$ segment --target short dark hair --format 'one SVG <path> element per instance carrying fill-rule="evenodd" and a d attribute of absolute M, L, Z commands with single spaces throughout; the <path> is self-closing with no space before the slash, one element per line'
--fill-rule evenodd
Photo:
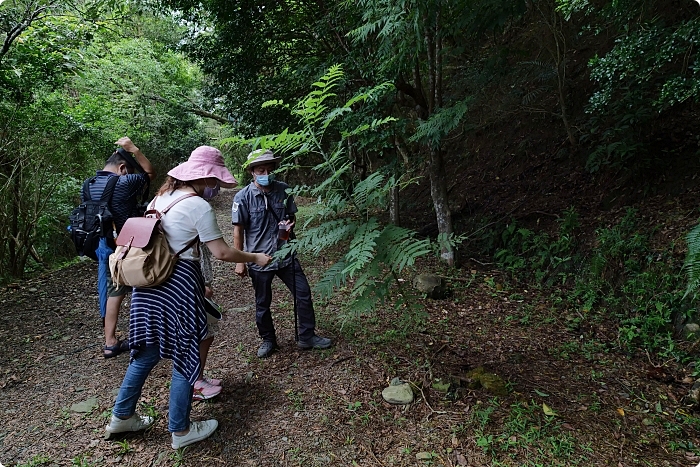
<path fill-rule="evenodd" d="M 118 148 L 106 161 L 106 165 L 115 165 L 117 166 L 123 164 L 127 166 L 133 173 L 138 169 L 136 161 L 132 155 L 128 152 L 122 148 Z"/>

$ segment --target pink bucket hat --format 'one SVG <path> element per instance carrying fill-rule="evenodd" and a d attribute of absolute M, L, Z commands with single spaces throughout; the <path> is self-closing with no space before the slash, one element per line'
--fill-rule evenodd
<path fill-rule="evenodd" d="M 224 161 L 223 157 L 218 149 L 210 146 L 200 146 L 193 151 L 187 161 L 177 166 L 168 172 L 169 176 L 182 181 L 190 181 L 212 177 L 219 180 L 219 185 L 224 188 L 231 188 L 237 185 L 237 182 L 226 167 Z"/>

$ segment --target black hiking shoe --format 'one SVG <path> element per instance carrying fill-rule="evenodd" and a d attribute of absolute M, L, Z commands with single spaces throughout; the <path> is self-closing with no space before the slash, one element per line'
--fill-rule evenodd
<path fill-rule="evenodd" d="M 279 350 L 279 346 L 277 345 L 276 341 L 272 340 L 264 340 L 260 346 L 257 353 L 257 358 L 266 358 L 270 356 L 275 350 Z"/>
<path fill-rule="evenodd" d="M 318 349 L 329 349 L 332 345 L 332 341 L 331 339 L 318 336 L 315 335 L 310 338 L 305 340 L 300 338 L 297 344 L 298 348 L 303 350 Z"/>

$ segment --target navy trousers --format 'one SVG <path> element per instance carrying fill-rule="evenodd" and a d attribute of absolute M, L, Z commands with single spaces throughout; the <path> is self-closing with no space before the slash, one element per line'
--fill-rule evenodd
<path fill-rule="evenodd" d="M 294 296 L 295 293 L 297 306 L 299 339 L 304 340 L 310 339 L 314 335 L 315 325 L 315 315 L 312 302 L 310 286 L 298 260 L 295 256 L 290 265 L 280 269 L 268 271 L 257 271 L 252 269 L 248 270 L 255 291 L 256 303 L 256 323 L 260 337 L 264 340 L 276 341 L 276 336 L 270 308 L 272 297 L 272 282 L 275 276 L 279 277 Z"/>

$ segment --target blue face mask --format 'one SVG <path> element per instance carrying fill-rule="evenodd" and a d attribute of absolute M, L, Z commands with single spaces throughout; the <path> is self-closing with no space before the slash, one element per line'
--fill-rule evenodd
<path fill-rule="evenodd" d="M 205 187 L 202 194 L 202 198 L 206 200 L 209 200 L 213 198 L 219 194 L 220 187 L 218 183 L 216 183 L 215 187 L 211 188 L 213 187 L 205 186 Z"/>
<path fill-rule="evenodd" d="M 255 175 L 255 179 L 257 183 L 261 186 L 268 186 L 273 180 L 274 182 L 274 174 L 268 174 L 266 175 Z"/>

